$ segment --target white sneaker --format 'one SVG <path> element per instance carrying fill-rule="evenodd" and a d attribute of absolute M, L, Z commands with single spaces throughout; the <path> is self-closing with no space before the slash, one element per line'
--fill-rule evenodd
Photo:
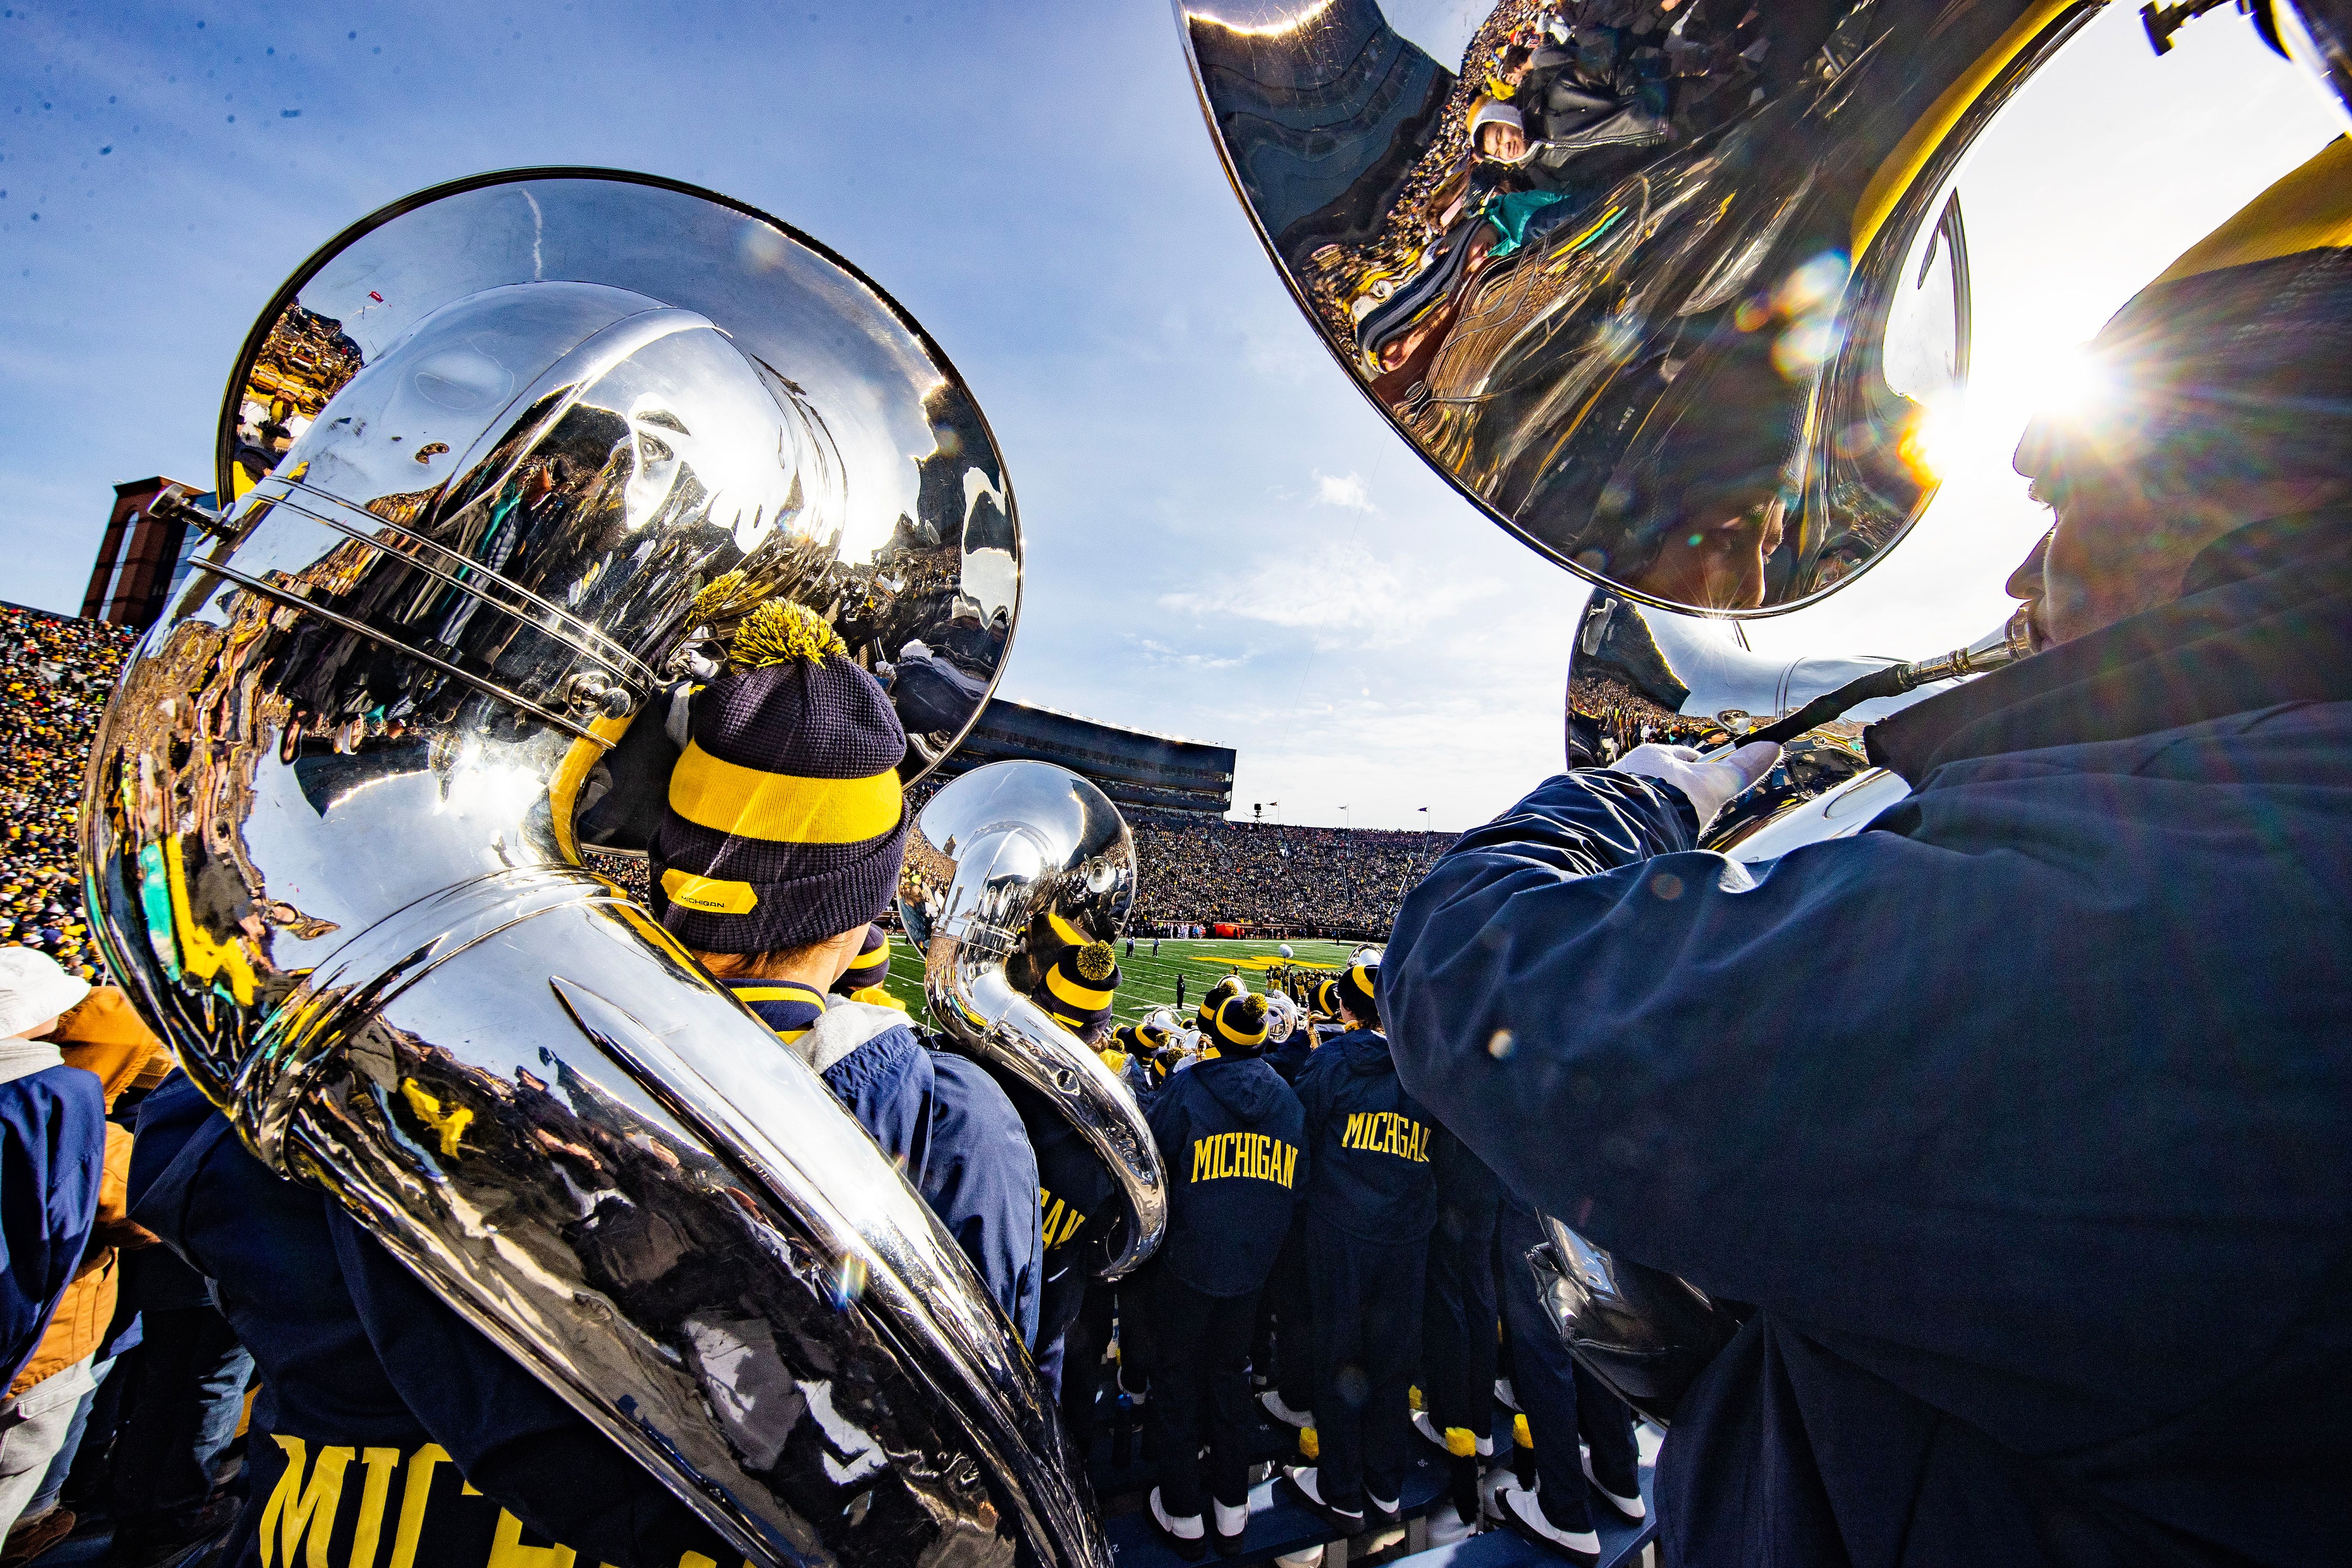
<path fill-rule="evenodd" d="M 1601 1542 L 1595 1531 L 1571 1531 L 1559 1530 L 1547 1519 L 1534 1491 L 1517 1488 L 1515 1478 L 1496 1493 L 1512 1522 L 1563 1553 L 1588 1563 L 1597 1562 Z"/>
<path fill-rule="evenodd" d="M 1258 1402 L 1269 1415 L 1277 1421 L 1295 1428 L 1306 1428 L 1313 1424 L 1313 1413 L 1296 1411 L 1285 1404 L 1278 1390 L 1268 1390 L 1259 1394 Z"/>
<path fill-rule="evenodd" d="M 1167 1512 L 1161 1500 L 1160 1489 L 1155 1486 L 1150 1494 L 1149 1508 L 1154 1524 L 1181 1556 L 1188 1560 L 1196 1559 L 1203 1553 L 1207 1543 L 1203 1522 L 1201 1515 L 1171 1516 Z"/>
<path fill-rule="evenodd" d="M 1517 1400 L 1511 1379 L 1499 1378 L 1495 1381 L 1494 1391 L 1496 1399 L 1516 1414 L 1522 1410 Z"/>
<path fill-rule="evenodd" d="M 1638 1485 L 1631 1497 L 1622 1495 L 1611 1489 L 1599 1481 L 1594 1472 L 1589 1447 L 1580 1450 L 1580 1460 L 1584 1475 L 1591 1485 L 1617 1512 L 1633 1521 L 1639 1521 L 1646 1518 L 1646 1505 L 1639 1494 Z"/>
<path fill-rule="evenodd" d="M 1211 1495 L 1213 1512 L 1213 1543 L 1219 1557 L 1238 1557 L 1245 1549 L 1245 1537 L 1251 1511 L 1246 1502 L 1238 1506 L 1226 1505 Z"/>

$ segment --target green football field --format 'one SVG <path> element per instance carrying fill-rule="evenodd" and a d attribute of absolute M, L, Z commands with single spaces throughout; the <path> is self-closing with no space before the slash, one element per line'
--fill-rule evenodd
<path fill-rule="evenodd" d="M 1132 957 L 1128 954 L 1124 939 L 1116 947 L 1122 974 L 1114 1010 L 1119 1022 L 1136 1022 L 1156 1006 L 1173 1005 L 1176 977 L 1184 974 L 1187 1016 L 1207 986 L 1234 969 L 1237 960 L 1278 958 L 1278 942 L 1248 940 L 1162 941 L 1155 959 L 1150 940 L 1139 937 Z M 921 957 L 901 937 L 894 935 L 887 988 L 919 1017 L 924 1016 Z M 1357 944 L 1350 942 L 1301 940 L 1291 942 L 1297 962 L 1334 966 L 1344 963 Z M 1265 971 L 1243 965 L 1240 970 L 1255 992 L 1265 990 Z"/>

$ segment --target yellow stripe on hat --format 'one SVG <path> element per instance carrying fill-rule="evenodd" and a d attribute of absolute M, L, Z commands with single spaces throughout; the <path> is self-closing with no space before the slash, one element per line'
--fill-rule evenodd
<path fill-rule="evenodd" d="M 1089 988 L 1080 981 L 1066 977 L 1057 965 L 1046 971 L 1046 986 L 1057 999 L 1073 1006 L 1088 1010 L 1097 1010 L 1110 1005 L 1114 994 L 1111 990 Z"/>
<path fill-rule="evenodd" d="M 667 803 L 678 816 L 703 827 L 765 842 L 794 844 L 850 844 L 878 837 L 897 827 L 904 803 L 898 774 L 893 770 L 857 779 L 807 778 L 745 767 L 714 757 L 690 741 L 671 775 Z"/>
<path fill-rule="evenodd" d="M 756 892 L 749 882 L 701 877 L 673 867 L 662 874 L 662 888 L 670 902 L 703 912 L 735 915 L 747 914 L 759 903 Z"/>
<path fill-rule="evenodd" d="M 1215 1035 L 1228 1042 L 1245 1047 L 1262 1044 L 1267 1037 L 1271 1028 L 1263 1019 L 1255 1032 L 1246 1032 L 1227 1022 L 1224 1006 L 1221 1005 L 1213 1021 Z"/>
<path fill-rule="evenodd" d="M 1054 933 L 1071 945 L 1082 946 L 1089 940 L 1085 933 L 1054 910 L 1049 909 L 1046 912 L 1046 918 L 1049 928 Z"/>
<path fill-rule="evenodd" d="M 2155 280 L 2158 284 L 2315 249 L 2352 247 L 2352 139 L 2337 138 L 2294 171 L 2280 178 L 2181 256 Z"/>

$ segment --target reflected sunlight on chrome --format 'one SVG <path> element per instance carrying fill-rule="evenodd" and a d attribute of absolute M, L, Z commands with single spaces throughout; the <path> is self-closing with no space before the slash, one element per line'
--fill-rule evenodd
<path fill-rule="evenodd" d="M 2040 342 L 1994 340 L 1978 342 L 1979 365 L 1965 394 L 1945 394 L 1927 399 L 1900 446 L 1904 458 L 1920 477 L 1942 481 L 1971 477 L 1980 483 L 2005 484 L 2014 475 L 2010 462 L 2026 425 L 2036 416 L 2084 417 L 2095 412 L 2108 387 L 2085 342 L 2052 349 Z"/>
<path fill-rule="evenodd" d="M 1822 604 L 1741 628 L 1754 650 L 1796 657 L 1832 650 L 1907 658 L 1967 642 L 2007 613 L 2006 576 L 2051 521 L 2011 464 L 2023 427 L 2035 414 L 2094 415 L 2105 390 L 2083 348 L 2114 311 L 2196 239 L 2334 136 L 2342 124 L 2331 104 L 2242 26 L 2186 29 L 2162 59 L 2151 54 L 2133 8 L 2114 7 L 2087 25 L 2077 43 L 1987 132 L 1955 180 L 1967 216 L 1974 303 L 1968 385 L 1956 402 L 1925 390 L 1925 376 L 1898 378 L 1923 405 L 1901 447 L 1906 462 L 1928 467 L 1942 487 L 1908 538 L 1864 579 Z M 2209 84 L 2212 97 L 2183 100 L 2177 89 L 2185 78 Z M 2251 132 L 2237 105 L 2258 100 L 2268 116 Z"/>

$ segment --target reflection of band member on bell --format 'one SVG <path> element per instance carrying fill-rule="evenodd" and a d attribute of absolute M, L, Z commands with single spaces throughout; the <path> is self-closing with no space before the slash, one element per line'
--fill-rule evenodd
<path fill-rule="evenodd" d="M 1118 1184 L 1065 1113 L 1041 1094 L 1008 1076 L 1003 1082 L 1035 1152 L 1043 1254 L 1035 1362 L 1050 1396 L 1059 1399 L 1064 1372 L 1065 1335 L 1077 1318 L 1089 1282 L 1088 1247 L 1117 1216 Z M 1029 996 L 1060 1026 L 1103 1052 L 1110 1067 L 1111 1008 L 1122 975 L 1108 942 L 1093 942 L 1063 949 Z"/>
<path fill-rule="evenodd" d="M 1862 832 L 1747 866 L 1694 847 L 1711 816 L 1775 754 L 1761 744 L 1711 760 L 1653 746 L 1549 780 L 1496 822 L 1465 835 L 1402 907 L 1384 972 L 1402 1075 L 1513 1189 L 1600 1247 L 1756 1309 L 1717 1357 L 1663 1399 L 1673 1419 L 1656 1488 L 1670 1562 L 2342 1562 L 2352 1551 L 2342 1500 L 2348 1307 L 2341 1243 L 2352 1209 L 2347 883 L 2352 880 L 2352 145 L 2339 141 L 2201 243 L 2117 313 L 2092 346 L 2105 396 L 2076 417 L 2038 419 L 2017 453 L 2056 524 L 2016 578 L 2046 650 L 1904 710 L 1864 731 L 1870 754 L 1915 787 Z"/>
<path fill-rule="evenodd" d="M 1598 571 L 1668 602 L 1714 609 L 1755 609 L 1766 601 L 1771 561 L 1783 541 L 1785 466 L 1791 445 L 1790 384 L 1773 368 L 1770 334 L 1725 328 L 1675 373 L 1675 382 L 1692 378 L 1687 398 L 1652 453 L 1670 443 L 1675 461 L 1631 463 L 1603 492 L 1599 521 L 1583 543 Z"/>
<path fill-rule="evenodd" d="M 729 668 L 692 699 L 689 741 L 671 777 L 667 811 L 649 848 L 652 905 L 662 923 L 814 1070 L 901 1169 L 961 1245 L 1025 1342 L 1036 1332 L 1040 1248 L 1036 1168 L 1012 1103 L 978 1063 L 926 1050 L 900 1009 L 827 995 L 866 947 L 870 927 L 898 891 L 908 825 L 898 772 L 906 738 L 886 696 L 823 621 L 803 607 L 771 600 L 749 615 L 732 638 Z"/>

